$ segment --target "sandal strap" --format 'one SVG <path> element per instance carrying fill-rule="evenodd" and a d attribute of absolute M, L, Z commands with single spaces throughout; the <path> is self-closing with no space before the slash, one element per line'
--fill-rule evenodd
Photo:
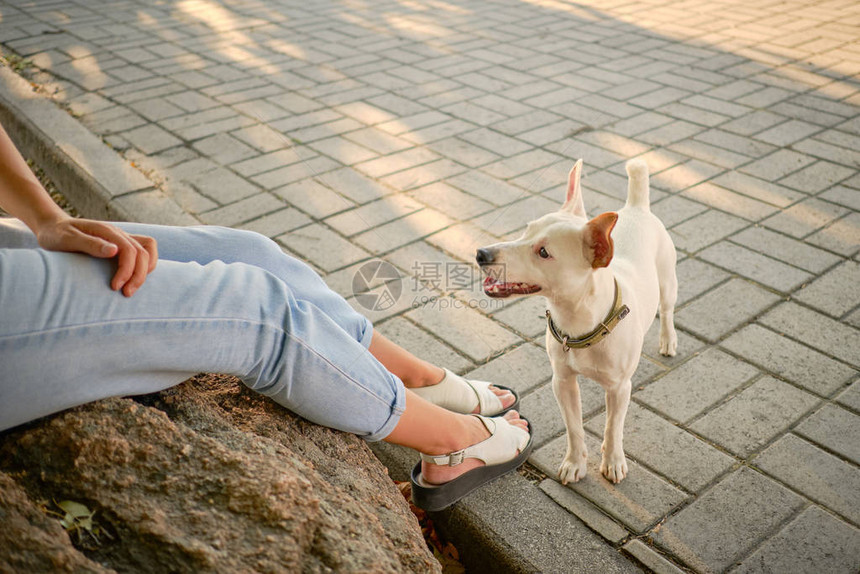
<path fill-rule="evenodd" d="M 479 418 L 491 435 L 485 440 L 455 452 L 443 455 L 428 455 L 420 452 L 421 459 L 426 462 L 439 465 L 456 466 L 460 464 L 467 458 L 476 458 L 488 465 L 501 462 L 511 457 L 515 450 L 522 450 L 528 442 L 530 434 L 512 425 L 502 418 L 490 418 L 479 415 L 471 415 Z"/>
<path fill-rule="evenodd" d="M 467 413 L 477 406 L 481 414 L 494 415 L 502 412 L 503 408 L 501 400 L 488 387 L 492 384 L 484 381 L 470 380 L 460 376 L 445 368 L 445 377 L 435 385 L 410 389 L 415 393 L 433 403 L 456 412 Z"/>

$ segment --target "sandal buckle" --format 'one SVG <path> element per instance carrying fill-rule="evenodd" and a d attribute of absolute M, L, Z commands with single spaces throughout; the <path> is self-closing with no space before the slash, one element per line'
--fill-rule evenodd
<path fill-rule="evenodd" d="M 452 467 L 460 464 L 464 461 L 465 457 L 465 449 L 462 450 L 451 453 L 450 452 L 448 466 Z"/>

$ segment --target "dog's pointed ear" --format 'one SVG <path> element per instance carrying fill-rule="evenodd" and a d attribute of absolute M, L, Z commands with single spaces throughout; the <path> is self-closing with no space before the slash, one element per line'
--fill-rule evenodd
<path fill-rule="evenodd" d="M 618 213 L 608 212 L 600 215 L 589 221 L 584 228 L 583 251 L 586 258 L 594 269 L 608 266 L 613 257 L 614 247 L 611 233 L 618 219 Z"/>
<path fill-rule="evenodd" d="M 570 171 L 568 185 L 565 202 L 562 207 L 562 211 L 568 211 L 580 217 L 587 218 L 582 197 L 580 182 L 583 160 L 579 159 Z"/>

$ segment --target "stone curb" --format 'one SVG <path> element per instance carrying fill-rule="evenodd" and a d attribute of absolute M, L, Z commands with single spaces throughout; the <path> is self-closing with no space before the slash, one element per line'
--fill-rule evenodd
<path fill-rule="evenodd" d="M 642 542 L 616 550 L 602 537 L 557 503 L 542 490 L 517 473 L 511 473 L 484 486 L 460 501 L 451 508 L 430 514 L 434 524 L 444 537 L 460 549 L 468 548 L 468 552 L 461 554 L 460 558 L 468 572 L 542 573 L 557 572 L 599 572 L 606 574 L 641 571 L 640 562 L 660 574 L 680 571 Z M 371 449 L 389 470 L 392 480 L 408 481 L 410 472 L 417 459 L 414 451 L 385 443 L 372 443 Z"/>
<path fill-rule="evenodd" d="M 95 135 L 47 97 L 36 92 L 28 81 L 5 66 L 0 71 L 0 121 L 22 154 L 36 162 L 76 208 L 85 216 L 105 220 L 132 221 L 169 225 L 188 225 L 200 223 L 197 219 L 187 213 L 168 196 L 158 189 L 139 171 Z"/>

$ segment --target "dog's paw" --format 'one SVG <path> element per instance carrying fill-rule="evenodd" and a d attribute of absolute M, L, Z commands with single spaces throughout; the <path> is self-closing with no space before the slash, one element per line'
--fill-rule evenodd
<path fill-rule="evenodd" d="M 567 456 L 562 462 L 559 468 L 559 478 L 562 484 L 566 485 L 570 482 L 576 483 L 577 482 L 585 477 L 587 473 L 587 455 L 583 455 L 578 462 Z"/>
<path fill-rule="evenodd" d="M 677 335 L 674 330 L 670 333 L 661 333 L 660 337 L 659 350 L 660 354 L 664 356 L 669 356 L 671 357 L 676 355 L 677 347 L 678 343 L 677 339 Z"/>
<path fill-rule="evenodd" d="M 626 458 L 622 452 L 617 452 L 608 455 L 604 453 L 601 460 L 600 471 L 603 476 L 612 483 L 617 484 L 623 480 L 628 472 L 628 468 Z"/>

